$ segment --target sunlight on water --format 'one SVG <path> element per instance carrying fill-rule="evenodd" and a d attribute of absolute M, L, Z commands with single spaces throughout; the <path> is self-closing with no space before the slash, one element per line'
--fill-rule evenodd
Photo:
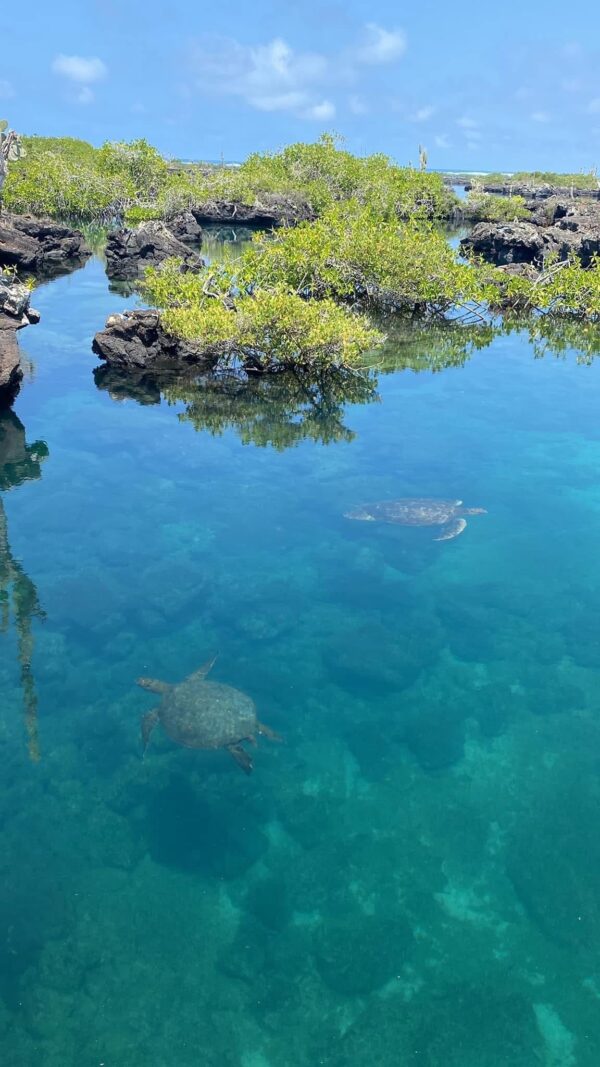
<path fill-rule="evenodd" d="M 317 394 L 301 379 L 256 383 L 136 380 L 95 371 L 90 340 L 107 315 L 133 302 L 111 291 L 96 259 L 83 270 L 40 288 L 34 296 L 43 320 L 22 337 L 35 374 L 0 424 L 0 646 L 3 850 L 0 859 L 0 1029 L 4 1064 L 247 1067 L 533 1067 L 597 1067 L 600 1057 L 600 723 L 598 718 L 600 469 L 600 365 L 579 366 L 575 357 L 534 359 L 525 335 L 500 336 L 467 359 L 435 335 L 398 339 L 390 366 L 404 353 L 406 368 L 365 380 L 338 380 Z M 162 698 L 135 685 L 140 676 L 178 683 L 218 651 L 210 679 L 247 693 L 284 745 L 259 736 L 250 777 L 225 752 L 178 748 L 158 724 L 142 760 L 139 722 Z M 469 516 L 461 536 L 438 542 L 441 526 L 351 521 L 343 516 L 359 505 L 402 498 L 457 500 L 487 513 Z"/>

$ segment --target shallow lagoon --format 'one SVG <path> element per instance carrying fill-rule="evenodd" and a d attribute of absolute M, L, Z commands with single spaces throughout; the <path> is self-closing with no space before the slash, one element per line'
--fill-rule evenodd
<path fill-rule="evenodd" d="M 196 402 L 155 403 L 157 392 L 96 387 L 90 343 L 106 315 L 133 302 L 110 291 L 96 259 L 83 270 L 39 288 L 34 298 L 43 322 L 22 336 L 32 372 L 14 407 L 29 442 L 48 445 L 2 492 L 11 559 L 35 589 L 45 620 L 31 610 L 32 674 L 39 714 L 24 689 L 15 621 L 0 637 L 1 717 L 0 1030 L 3 1061 L 10 1064 L 247 1067 L 386 1067 L 413 1063 L 429 1067 L 597 1067 L 600 1054 L 600 734 L 599 705 L 600 363 L 581 367 L 575 357 L 535 359 L 524 335 L 503 336 L 460 366 L 434 373 L 405 370 L 379 376 L 377 398 L 307 422 L 301 403 L 281 426 L 281 404 L 250 398 L 243 426 L 235 426 L 235 404 Z M 140 673 L 180 680 L 218 650 L 214 676 L 251 694 L 262 718 L 286 738 L 282 747 L 260 739 L 253 776 L 247 779 L 226 753 L 185 751 L 156 731 L 145 760 L 140 759 L 139 720 L 154 698 L 134 685 Z M 357 502 L 407 496 L 455 497 L 486 509 L 457 540 L 435 543 L 435 530 L 348 522 L 342 513 Z"/>

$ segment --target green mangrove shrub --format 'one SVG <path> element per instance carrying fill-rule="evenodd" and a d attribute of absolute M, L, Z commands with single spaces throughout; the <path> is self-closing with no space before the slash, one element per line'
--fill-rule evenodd
<path fill-rule="evenodd" d="M 215 358 L 222 367 L 240 362 L 247 368 L 263 371 L 295 366 L 306 368 L 357 365 L 363 353 L 382 343 L 384 337 L 365 317 L 339 305 L 329 298 L 318 301 L 307 301 L 284 285 L 251 291 L 239 287 L 239 280 L 231 266 L 208 268 L 198 274 L 182 273 L 180 261 L 168 260 L 158 268 L 148 268 L 143 285 L 143 293 L 146 299 L 162 310 L 161 320 L 165 330 L 180 337 L 200 342 L 204 351 Z"/>

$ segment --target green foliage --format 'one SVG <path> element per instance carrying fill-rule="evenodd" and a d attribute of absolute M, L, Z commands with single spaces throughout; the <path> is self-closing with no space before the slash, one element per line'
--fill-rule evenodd
<path fill-rule="evenodd" d="M 96 165 L 102 174 L 120 179 L 129 189 L 132 197 L 149 199 L 156 198 L 166 184 L 168 172 L 167 162 L 144 138 L 130 142 L 106 142 L 96 154 Z"/>
<path fill-rule="evenodd" d="M 468 216 L 479 221 L 504 222 L 511 222 L 521 219 L 530 219 L 530 214 L 527 209 L 525 199 L 521 196 L 502 196 L 485 193 L 481 184 L 474 183 L 466 198 L 465 205 Z"/>
<path fill-rule="evenodd" d="M 565 263 L 553 263 L 535 282 L 530 283 L 529 305 L 544 313 L 596 322 L 600 322 L 600 256 L 595 256 L 590 267 L 583 267 L 578 259 L 572 258 Z"/>
<path fill-rule="evenodd" d="M 441 233 L 425 223 L 387 221 L 371 208 L 349 203 L 331 208 L 316 222 L 277 232 L 271 236 L 257 235 L 253 247 L 238 260 L 239 279 L 243 285 L 266 287 L 281 284 L 306 297 L 358 300 L 365 305 L 380 309 L 442 314 L 454 306 L 472 301 L 479 303 L 487 297 L 486 289 L 480 283 L 478 273 L 460 261 Z"/>
<path fill-rule="evenodd" d="M 178 261 L 170 260 L 157 269 L 151 268 L 146 272 L 144 295 L 162 310 L 162 323 L 166 330 L 186 339 L 199 341 L 204 351 L 218 360 L 220 365 L 242 363 L 247 367 L 263 370 L 285 367 L 351 366 L 357 364 L 362 354 L 382 342 L 383 336 L 370 326 L 365 318 L 339 306 L 330 299 L 307 301 L 283 286 L 249 291 L 237 289 L 237 280 L 230 267 L 207 268 L 199 274 L 182 273 Z"/>
<path fill-rule="evenodd" d="M 68 217 L 79 220 L 91 220 L 109 216 L 119 210 L 120 206 L 129 199 L 131 191 L 123 176 L 103 174 L 97 163 L 98 151 L 85 142 L 69 138 L 25 138 L 28 156 L 11 167 L 4 191 L 4 202 L 7 209 L 19 213 L 31 212 L 38 215 L 49 215 L 53 217 Z"/>
<path fill-rule="evenodd" d="M 156 205 L 140 204 L 134 204 L 126 209 L 124 215 L 125 222 L 130 225 L 134 225 L 141 222 L 154 220 L 161 218 L 161 213 Z"/>
<path fill-rule="evenodd" d="M 48 138 L 30 137 L 24 139 L 28 157 L 12 166 L 5 185 L 4 202 L 8 209 L 18 213 L 31 212 L 35 214 L 89 221 L 107 219 L 120 213 L 139 198 L 147 199 L 156 196 L 167 181 L 167 165 L 155 149 L 142 140 L 130 143 L 108 143 L 98 150 L 86 142 L 72 138 Z"/>
<path fill-rule="evenodd" d="M 342 149 L 335 137 L 325 134 L 317 142 L 293 144 L 275 153 L 254 153 L 239 167 L 205 167 L 187 168 L 171 176 L 162 196 L 161 205 L 165 213 L 217 201 L 237 202 L 257 206 L 268 204 L 269 197 L 282 196 L 306 205 L 312 214 L 321 214 L 336 203 L 351 200 L 370 206 L 386 217 L 404 217 L 417 214 L 427 217 L 444 217 L 454 209 L 456 200 L 439 175 L 408 167 L 397 167 L 383 154 L 360 158 Z"/>
<path fill-rule="evenodd" d="M 485 185 L 494 184 L 505 184 L 550 185 L 564 188 L 573 186 L 577 188 L 595 190 L 599 188 L 598 177 L 594 169 L 587 173 L 580 172 L 576 173 L 565 173 L 534 171 L 530 172 L 522 171 L 508 175 L 497 172 L 486 174 L 484 181 Z"/>

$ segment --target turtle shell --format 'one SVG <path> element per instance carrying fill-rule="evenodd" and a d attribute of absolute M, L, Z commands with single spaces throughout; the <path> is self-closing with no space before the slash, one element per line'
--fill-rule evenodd
<path fill-rule="evenodd" d="M 185 747 L 204 749 L 220 748 L 254 736 L 256 732 L 256 710 L 252 699 L 239 690 L 224 684 L 195 679 L 185 681 L 173 687 L 165 696 L 158 710 L 161 724 L 173 741 Z"/>
<path fill-rule="evenodd" d="M 403 499 L 386 501 L 363 505 L 349 513 L 348 517 L 412 526 L 422 526 L 444 524 L 454 517 L 463 502 L 459 500 L 444 500 L 421 498 L 405 498 Z"/>

